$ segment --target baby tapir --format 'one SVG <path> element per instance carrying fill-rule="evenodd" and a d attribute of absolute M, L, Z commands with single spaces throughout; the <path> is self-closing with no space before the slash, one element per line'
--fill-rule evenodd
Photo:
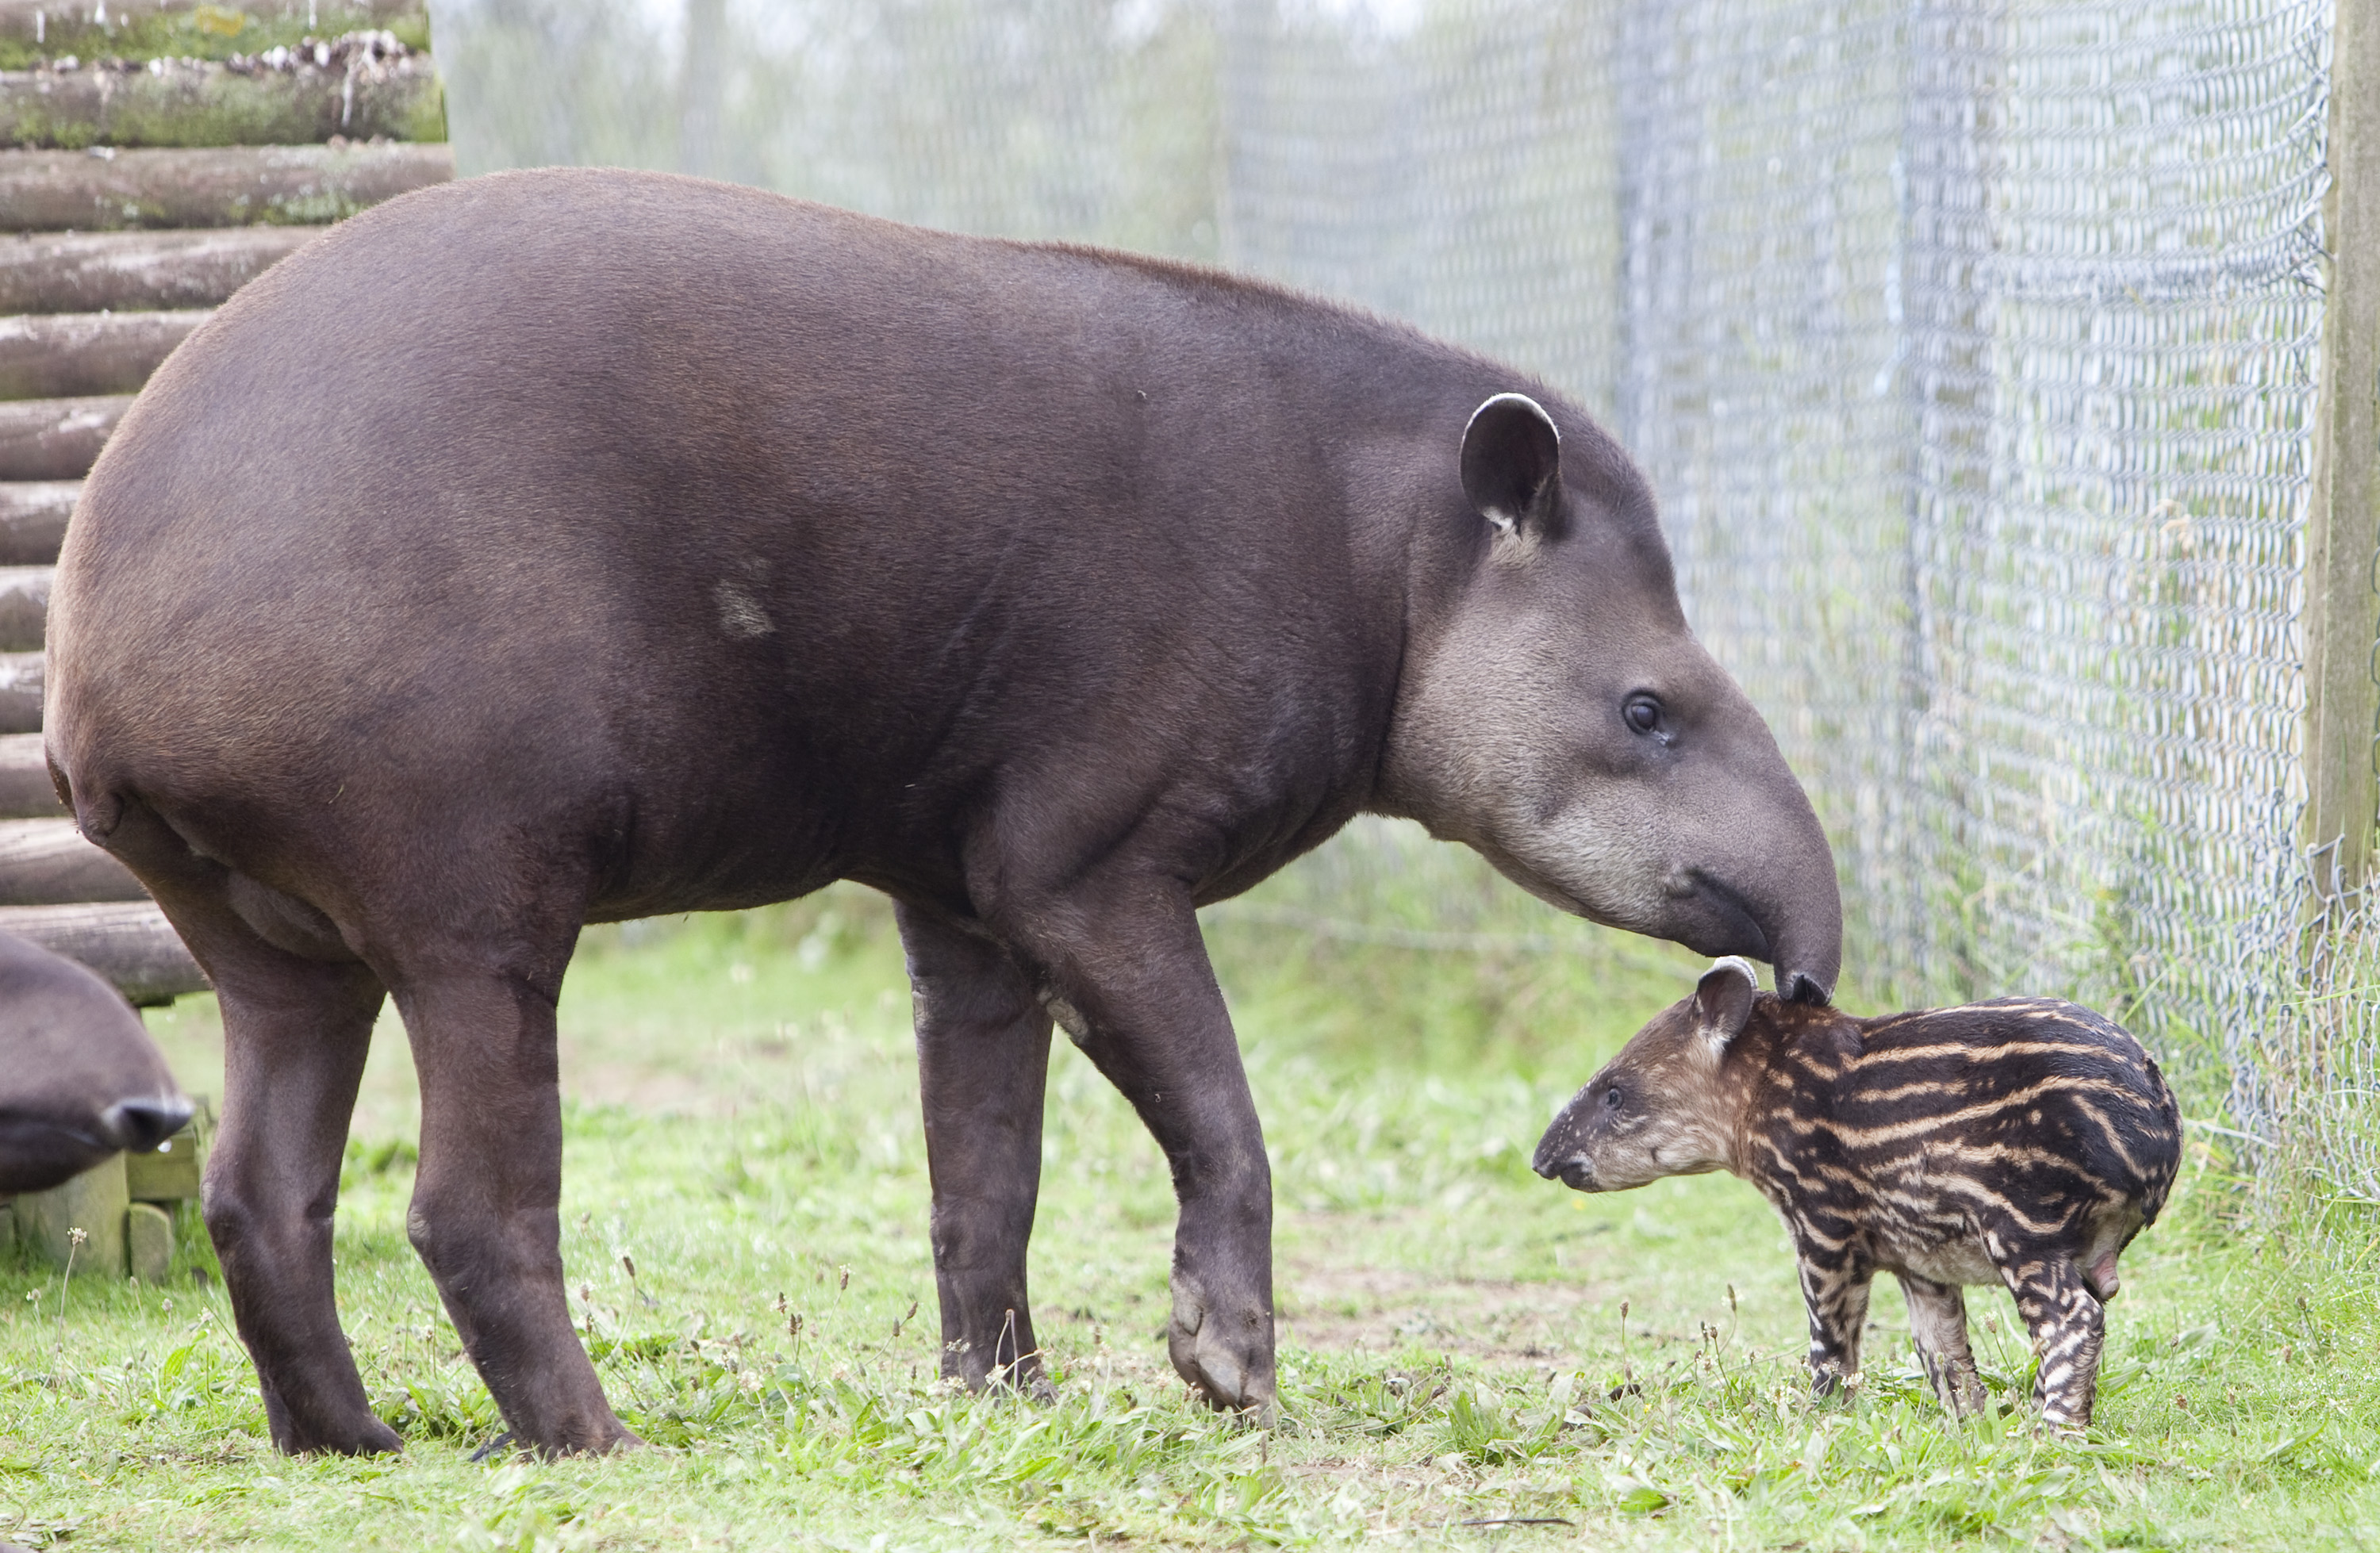
<path fill-rule="evenodd" d="M 1967 1341 L 1961 1285 L 2003 1282 L 2014 1294 L 2039 1360 L 2034 1398 L 2052 1426 L 2081 1428 L 2092 1414 L 2106 1302 L 2118 1292 L 2118 1256 L 2164 1206 L 2180 1161 L 2179 1110 L 2155 1064 L 2130 1034 L 2096 1013 L 2059 1000 L 2012 999 L 1866 1019 L 1758 992 L 1750 965 L 1731 957 L 1717 962 L 1691 996 L 1652 1020 L 1558 1115 L 1537 1147 L 1535 1170 L 1583 1191 L 1622 1191 L 1667 1176 L 1725 1169 L 1755 1184 L 1780 1212 L 1795 1244 L 1808 1315 L 1814 1389 L 1823 1397 L 1857 1376 L 1871 1278 L 1881 1269 L 1900 1278 L 1921 1359 L 1943 1404 L 1964 1416 L 1986 1401 Z"/>

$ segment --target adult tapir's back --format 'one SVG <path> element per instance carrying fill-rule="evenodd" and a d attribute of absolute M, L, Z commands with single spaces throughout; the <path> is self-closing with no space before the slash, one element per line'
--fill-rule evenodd
<path fill-rule="evenodd" d="M 1081 252 L 946 237 L 715 184 L 613 174 L 549 173 L 480 180 L 407 198 L 346 224 L 238 296 L 162 370 L 93 472 L 62 560 L 54 613 L 52 751 L 83 803 L 124 785 L 200 816 L 318 791 L 326 825 L 388 796 L 468 831 L 475 812 L 615 834 L 596 909 L 613 916 L 778 898 L 843 871 L 940 892 L 953 887 L 950 817 L 1030 766 L 1104 770 L 1126 812 L 1135 766 L 1264 788 L 1261 854 L 1274 862 L 1344 820 L 1378 759 L 1402 641 L 1408 531 L 1376 529 L 1385 553 L 1353 553 L 1346 480 L 1408 430 L 1451 427 L 1511 377 L 1397 328 L 1193 271 Z M 1581 425 L 1566 476 L 1594 481 L 1597 439 Z M 1445 447 L 1436 477 L 1459 500 Z"/>

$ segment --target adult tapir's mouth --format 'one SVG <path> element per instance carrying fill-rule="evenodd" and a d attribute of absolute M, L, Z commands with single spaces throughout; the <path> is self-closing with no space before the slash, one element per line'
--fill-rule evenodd
<path fill-rule="evenodd" d="M 1697 952 L 1718 957 L 1736 954 L 1768 962 L 1772 957 L 1768 932 L 1748 902 L 1724 882 L 1698 870 L 1688 870 L 1693 891 L 1686 899 L 1707 914 L 1707 919 L 1694 935 L 1680 940 Z"/>
<path fill-rule="evenodd" d="M 1761 910 L 1728 883 L 1700 870 L 1687 870 L 1693 888 L 1687 901 L 1703 914 L 1703 919 L 1678 938 L 1690 948 L 1711 956 L 1742 955 L 1772 964 L 1778 993 L 1787 1001 L 1824 1005 L 1830 1000 L 1831 988 L 1824 978 L 1793 961 L 1791 926 L 1778 912 Z"/>

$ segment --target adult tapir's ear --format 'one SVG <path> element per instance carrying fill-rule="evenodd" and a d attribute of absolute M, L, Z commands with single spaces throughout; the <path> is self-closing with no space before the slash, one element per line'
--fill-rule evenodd
<path fill-rule="evenodd" d="M 1742 958 L 1731 956 L 1718 960 L 1700 979 L 1694 999 L 1698 1033 L 1716 1057 L 1742 1032 L 1750 1017 L 1758 988 L 1754 967 Z"/>
<path fill-rule="evenodd" d="M 1560 434 L 1541 405 L 1524 394 L 1505 392 L 1488 399 L 1473 415 L 1465 430 L 1461 455 L 1461 476 L 1465 494 L 1476 511 L 1506 535 L 1524 528 L 1548 532 L 1560 514 Z"/>

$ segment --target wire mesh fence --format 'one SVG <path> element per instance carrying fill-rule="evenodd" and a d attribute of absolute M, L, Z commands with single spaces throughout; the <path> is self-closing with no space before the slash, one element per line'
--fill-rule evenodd
<path fill-rule="evenodd" d="M 1876 1000 L 2056 990 L 2114 1010 L 2229 1087 L 2234 1132 L 2314 1142 L 2339 1188 L 2380 1198 L 2362 1135 L 2380 1001 L 2358 917 L 2307 933 L 2302 560 L 2321 353 L 2330 0 L 889 0 L 878 4 L 455 0 L 432 8 L 465 170 L 560 160 L 686 166 L 905 219 L 981 232 L 1088 239 L 1228 264 L 1393 313 L 1543 375 L 1613 424 L 1660 494 L 1691 620 L 1767 716 L 1827 821 L 1846 890 L 1852 983 Z M 1369 826 L 1260 908 L 1336 930 L 1559 942 L 1513 892 L 1478 889 L 1480 870 Z M 1418 875 L 1444 909 L 1426 925 L 1396 916 Z"/>

